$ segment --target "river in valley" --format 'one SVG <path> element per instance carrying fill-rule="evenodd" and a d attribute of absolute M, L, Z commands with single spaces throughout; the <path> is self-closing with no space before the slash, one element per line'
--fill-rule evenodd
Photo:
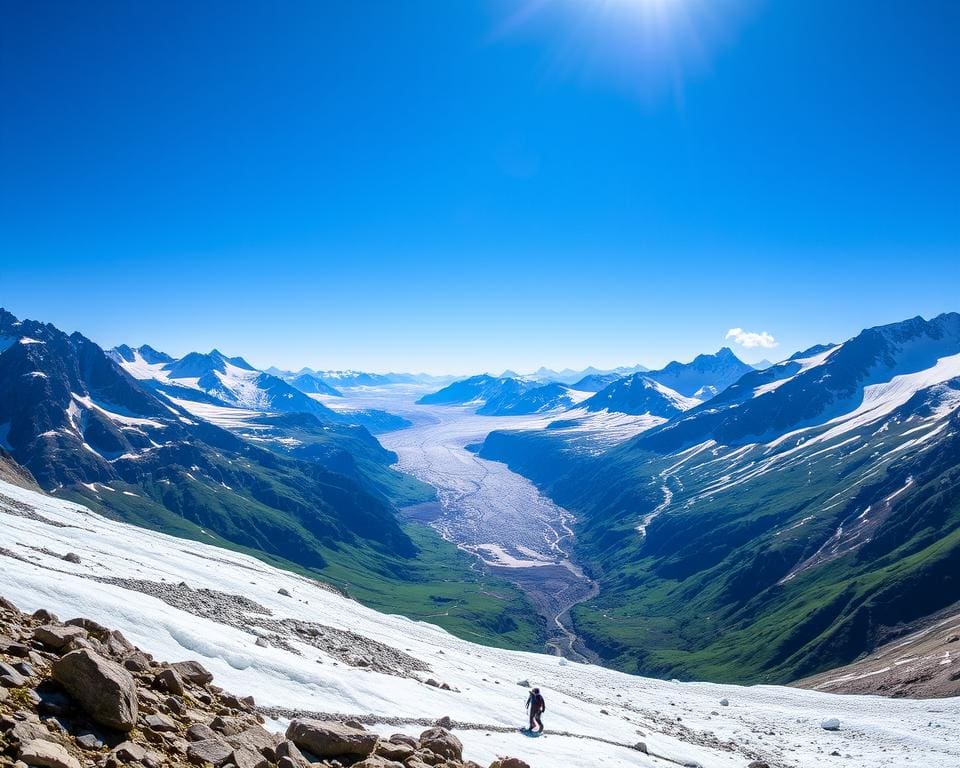
<path fill-rule="evenodd" d="M 597 594 L 597 587 L 570 558 L 573 516 L 540 493 L 530 481 L 500 463 L 482 459 L 467 447 L 481 443 L 489 432 L 500 429 L 542 428 L 551 418 L 541 416 L 501 417 L 479 416 L 466 407 L 417 405 L 414 401 L 431 388 L 397 385 L 383 388 L 358 388 L 346 390 L 344 398 L 324 398 L 324 404 L 338 409 L 379 408 L 402 416 L 414 423 L 408 428 L 378 435 L 380 442 L 398 455 L 397 468 L 435 487 L 439 502 L 404 509 L 405 515 L 431 525 L 446 539 L 476 556 L 490 571 L 505 577 L 521 587 L 548 622 L 549 650 L 572 659 L 594 661 L 595 657 L 576 638 L 567 614 L 572 606 Z"/>

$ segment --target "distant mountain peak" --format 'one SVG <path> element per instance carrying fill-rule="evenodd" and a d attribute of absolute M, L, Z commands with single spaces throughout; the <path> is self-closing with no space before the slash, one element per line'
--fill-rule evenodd
<path fill-rule="evenodd" d="M 137 362 L 138 358 L 149 365 L 165 364 L 173 362 L 174 358 L 167 354 L 159 351 L 146 344 L 136 347 L 132 347 L 126 344 L 121 345 L 105 351 L 107 355 L 118 363 L 123 362 L 128 364 Z"/>
<path fill-rule="evenodd" d="M 729 347 L 722 347 L 716 353 L 710 354 L 706 353 L 698 355 L 689 363 L 671 362 L 659 370 L 646 372 L 645 375 L 686 397 L 707 397 L 725 389 L 747 373 L 753 371 L 753 367 L 741 361 Z"/>

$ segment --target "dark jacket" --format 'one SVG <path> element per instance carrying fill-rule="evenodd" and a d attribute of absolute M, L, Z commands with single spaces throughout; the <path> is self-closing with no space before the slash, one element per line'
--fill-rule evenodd
<path fill-rule="evenodd" d="M 530 709 L 531 713 L 541 713 L 545 711 L 545 700 L 541 694 L 531 692 L 528 697 L 526 704 L 527 709 Z"/>

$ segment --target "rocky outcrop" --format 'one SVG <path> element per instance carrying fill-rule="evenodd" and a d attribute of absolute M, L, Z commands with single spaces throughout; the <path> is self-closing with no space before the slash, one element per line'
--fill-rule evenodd
<path fill-rule="evenodd" d="M 483 768 L 462 757 L 462 742 L 444 726 L 452 724 L 446 718 L 416 737 L 397 733 L 386 740 L 357 722 L 294 718 L 285 735 L 267 730 L 252 698 L 229 694 L 213 684 L 213 675 L 197 661 L 159 662 L 127 641 L 122 634 L 83 617 L 63 622 L 44 610 L 28 616 L 0 596 L 0 765 L 35 766 L 42 768 L 274 768 Z M 493 764 L 498 768 L 528 768 L 524 762 L 505 757 Z"/>

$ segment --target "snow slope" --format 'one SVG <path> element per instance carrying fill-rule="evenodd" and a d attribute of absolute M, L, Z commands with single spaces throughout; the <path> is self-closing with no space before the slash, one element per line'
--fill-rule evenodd
<path fill-rule="evenodd" d="M 423 730 L 413 719 L 447 716 L 470 726 L 456 729 L 470 758 L 485 764 L 503 753 L 522 757 L 535 768 L 562 766 L 641 767 L 696 763 L 708 768 L 746 765 L 752 759 L 765 759 L 773 766 L 907 766 L 953 768 L 960 763 L 960 699 L 921 701 L 835 695 L 797 689 L 666 682 L 640 678 L 548 656 L 491 649 L 454 638 L 434 626 L 371 611 L 303 577 L 280 571 L 248 556 L 155 533 L 103 518 L 82 507 L 0 482 L 0 592 L 26 611 L 44 607 L 65 618 L 81 614 L 119 629 L 136 644 L 164 659 L 198 658 L 228 690 L 255 695 L 258 704 L 295 710 L 361 715 L 371 713 L 384 721 L 379 730 Z M 254 644 L 257 634 L 275 634 L 255 625 L 257 613 L 242 614 L 246 621 L 221 623 L 238 610 L 230 595 L 242 595 L 269 610 L 272 619 L 294 618 L 352 631 L 428 663 L 430 671 L 385 674 L 340 662 L 293 637 L 273 638 L 266 648 Z M 185 581 L 191 588 L 217 590 L 224 603 L 223 614 L 200 616 L 132 589 L 124 579 L 151 581 L 158 590 Z M 547 738 L 533 740 L 511 729 L 522 723 L 526 689 L 516 684 L 523 679 L 543 688 L 547 701 Z M 820 729 L 820 721 L 837 716 L 843 725 L 838 733 Z M 459 690 L 446 692 L 420 682 L 429 675 Z M 643 740 L 653 755 L 647 756 L 630 747 Z M 66 551 L 78 554 L 79 565 L 61 560 Z"/>

